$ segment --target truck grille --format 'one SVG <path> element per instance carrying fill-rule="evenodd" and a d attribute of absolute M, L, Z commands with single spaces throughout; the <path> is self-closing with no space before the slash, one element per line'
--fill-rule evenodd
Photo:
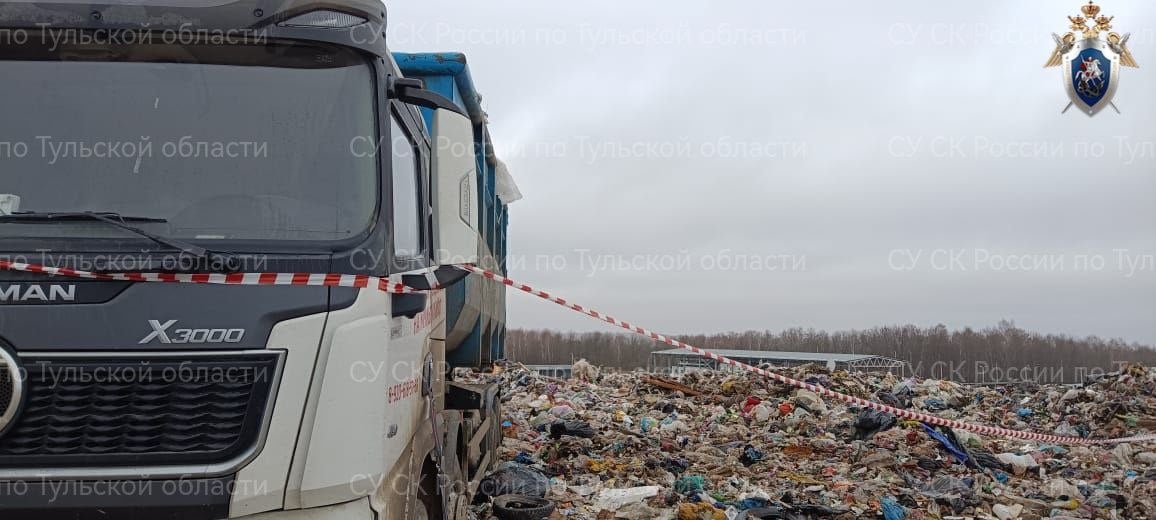
<path fill-rule="evenodd" d="M 15 404 L 12 399 L 14 394 L 13 378 L 9 372 L 9 365 L 4 359 L 0 358 L 0 416 L 5 415 L 10 407 Z"/>
<path fill-rule="evenodd" d="M 277 352 L 256 354 L 107 357 L 22 357 L 20 361 L 26 372 L 25 402 L 10 430 L 0 437 L 0 467 L 77 467 L 138 466 L 222 463 L 240 457 L 257 442 L 275 383 L 280 356 Z"/>

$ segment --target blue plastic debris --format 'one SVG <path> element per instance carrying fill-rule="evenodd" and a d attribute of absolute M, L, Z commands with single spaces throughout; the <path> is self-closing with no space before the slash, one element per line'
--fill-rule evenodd
<path fill-rule="evenodd" d="M 763 452 L 748 444 L 745 446 L 744 451 L 739 460 L 745 466 L 750 466 L 764 459 L 765 455 Z"/>
<path fill-rule="evenodd" d="M 696 495 L 704 490 L 706 481 L 704 476 L 699 475 L 690 475 L 679 478 L 674 484 L 674 490 L 678 493 L 685 495 Z"/>
<path fill-rule="evenodd" d="M 737 502 L 735 505 L 740 510 L 746 510 L 764 507 L 768 505 L 769 501 L 761 498 L 747 498 Z"/>
<path fill-rule="evenodd" d="M 885 520 L 904 520 L 906 516 L 906 510 L 903 506 L 899 504 L 895 498 L 891 496 L 888 496 L 883 498 L 881 502 L 883 515 Z"/>
<path fill-rule="evenodd" d="M 1022 418 L 1026 418 L 1031 416 L 1035 412 L 1030 408 L 1025 407 L 1017 410 L 1017 415 Z"/>
<path fill-rule="evenodd" d="M 947 404 L 942 400 L 933 398 L 929 398 L 924 401 L 924 408 L 929 411 L 933 412 L 937 412 L 942 411 L 948 409 Z"/>
<path fill-rule="evenodd" d="M 948 438 L 943 434 L 924 423 L 921 423 L 921 426 L 928 435 L 940 443 L 942 447 L 950 453 L 961 463 L 966 463 L 969 459 L 967 453 L 957 446 Z"/>

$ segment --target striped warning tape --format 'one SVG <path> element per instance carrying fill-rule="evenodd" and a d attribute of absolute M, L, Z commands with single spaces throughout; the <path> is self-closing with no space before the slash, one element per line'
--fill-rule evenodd
<path fill-rule="evenodd" d="M 391 282 L 385 278 L 363 275 L 296 273 L 230 273 L 226 274 L 152 273 L 113 273 L 93 272 L 0 260 L 0 270 L 18 271 L 86 279 L 111 281 L 149 282 L 225 285 L 274 286 L 314 286 L 372 288 L 385 292 L 399 294 L 421 292 L 401 284 Z"/>
<path fill-rule="evenodd" d="M 890 406 L 839 392 L 746 364 L 665 336 L 534 288 L 472 265 L 456 266 L 461 269 L 630 331 L 713 360 L 773 379 L 778 382 L 857 406 L 892 414 L 905 419 L 963 430 L 983 435 L 1022 439 L 1055 444 L 1076 445 L 1096 445 L 1154 441 L 1156 434 L 1149 434 L 1109 439 L 1092 439 L 1036 433 L 968 423 Z M 263 286 L 283 285 L 294 286 L 321 286 L 371 288 L 390 293 L 414 293 L 422 291 L 378 277 L 358 275 L 291 273 L 174 274 L 168 273 L 99 273 L 0 260 L 0 270 L 18 271 L 86 279 L 114 281 Z"/>

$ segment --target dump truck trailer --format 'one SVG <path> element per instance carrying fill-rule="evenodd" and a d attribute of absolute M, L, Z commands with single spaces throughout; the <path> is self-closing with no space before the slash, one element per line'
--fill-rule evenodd
<path fill-rule="evenodd" d="M 455 368 L 484 369 L 503 356 L 506 298 L 502 288 L 454 267 L 471 263 L 499 273 L 505 270 L 509 204 L 521 195 L 495 152 L 465 58 L 458 54 L 391 54 L 385 6 L 373 1 L 113 0 L 107 3 L 0 2 L 0 169 L 0 424 L 0 517 L 27 519 L 392 519 L 461 517 L 495 459 L 501 436 L 498 388 L 454 380 Z M 18 269 L 30 265 L 106 273 L 251 274 L 244 285 L 180 284 L 86 279 Z M 373 286 L 320 284 L 329 275 L 364 275 L 420 290 L 391 294 Z"/>
<path fill-rule="evenodd" d="M 475 147 L 477 151 L 479 223 L 482 229 L 484 253 L 480 267 L 497 272 L 505 272 L 507 259 L 508 205 L 520 199 L 521 194 L 503 162 L 496 157 L 487 125 L 487 116 L 481 106 L 481 98 L 475 89 L 465 55 L 458 53 L 393 53 L 395 59 L 405 77 L 421 79 L 429 89 L 450 99 L 467 111 L 475 125 Z M 503 357 L 506 332 L 505 319 L 505 287 L 477 278 L 471 278 L 447 290 L 447 358 L 451 366 L 477 367 L 486 366 Z M 422 108 L 423 116 L 427 125 L 432 125 L 433 109 Z"/>

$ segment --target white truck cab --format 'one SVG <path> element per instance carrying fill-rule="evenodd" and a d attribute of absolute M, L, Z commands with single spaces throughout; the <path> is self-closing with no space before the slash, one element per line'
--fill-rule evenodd
<path fill-rule="evenodd" d="M 440 54 L 394 56 L 385 48 L 386 8 L 373 0 L 303 1 L 115 0 L 107 4 L 0 1 L 0 170 L 0 260 L 100 272 L 235 273 L 358 274 L 385 278 L 425 291 L 395 295 L 374 288 L 273 285 L 224 286 L 87 280 L 0 269 L 0 517 L 28 519 L 360 519 L 453 518 L 462 513 L 496 456 L 500 418 L 498 388 L 453 381 L 453 367 L 485 368 L 502 355 L 505 313 L 503 289 L 453 267 L 471 263 L 499 273 L 505 268 L 506 205 L 519 195 L 492 148 L 463 56 Z"/>

